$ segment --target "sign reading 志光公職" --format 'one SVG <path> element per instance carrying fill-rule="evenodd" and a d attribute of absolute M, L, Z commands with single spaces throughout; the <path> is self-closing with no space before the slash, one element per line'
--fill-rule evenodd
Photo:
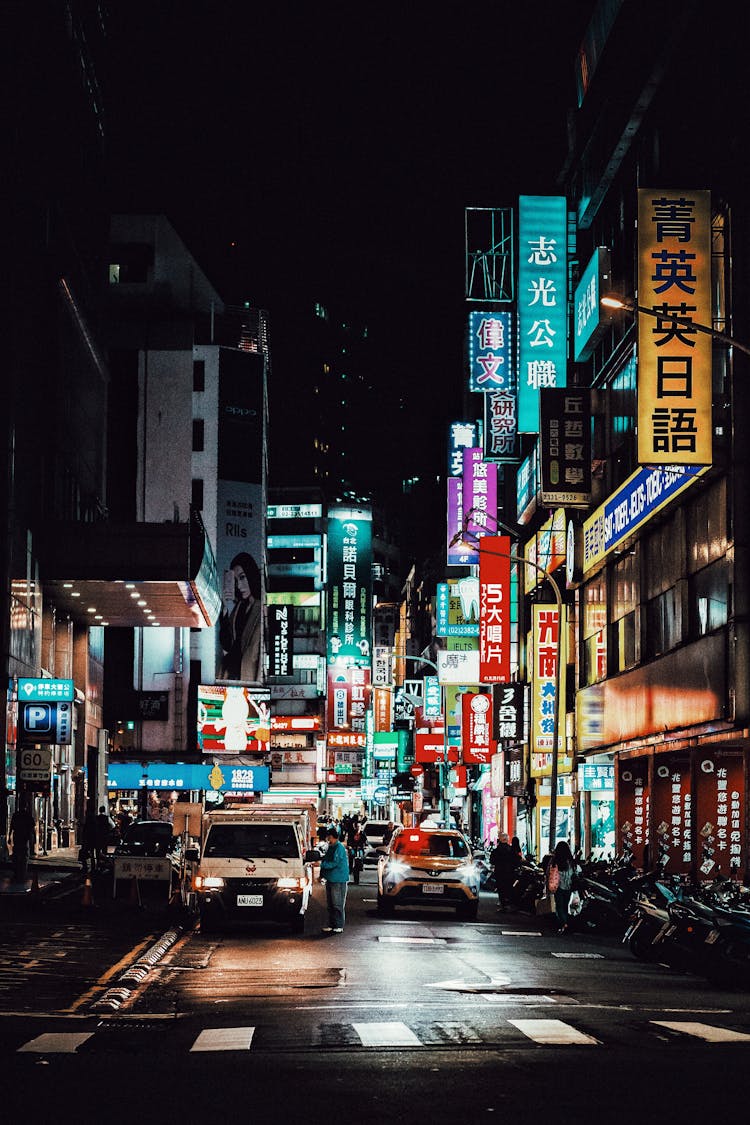
<path fill-rule="evenodd" d="M 638 314 L 638 461 L 644 465 L 710 465 L 712 460 L 712 341 L 710 333 L 698 331 L 693 325 L 712 326 L 711 284 L 712 280 L 710 191 L 638 189 L 638 304 L 653 312 Z"/>
<path fill-rule="evenodd" d="M 520 432 L 539 432 L 539 390 L 544 387 L 561 387 L 566 385 L 567 339 L 567 208 L 565 196 L 521 196 L 519 202 L 518 348 L 519 356 L 518 399 L 518 428 Z"/>

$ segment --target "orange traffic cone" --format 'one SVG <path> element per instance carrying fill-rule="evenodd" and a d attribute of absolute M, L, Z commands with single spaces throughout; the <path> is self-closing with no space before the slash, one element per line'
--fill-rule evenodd
<path fill-rule="evenodd" d="M 83 893 L 81 903 L 82 907 L 89 907 L 93 905 L 93 889 L 91 877 L 87 875 L 84 884 Z"/>
<path fill-rule="evenodd" d="M 40 895 L 40 886 L 39 881 L 38 872 L 36 868 L 34 868 L 32 874 L 32 879 L 30 891 L 31 895 L 36 896 Z"/>
<path fill-rule="evenodd" d="M 139 886 L 137 877 L 133 876 L 130 881 L 129 904 L 141 906 L 141 900 Z"/>

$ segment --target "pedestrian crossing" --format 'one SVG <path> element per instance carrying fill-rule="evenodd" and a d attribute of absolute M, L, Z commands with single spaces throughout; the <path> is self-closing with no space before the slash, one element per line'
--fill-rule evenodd
<path fill-rule="evenodd" d="M 223 1026 L 199 1030 L 175 1024 L 176 1034 L 164 1037 L 159 1033 L 157 1043 L 145 1028 L 128 1027 L 126 1023 L 102 1022 L 93 1030 L 43 1032 L 14 1046 L 7 1044 L 15 1053 L 41 1057 L 64 1055 L 86 1055 L 103 1051 L 154 1052 L 163 1049 L 174 1053 L 261 1052 L 339 1047 L 351 1050 L 474 1048 L 503 1051 L 535 1046 L 548 1048 L 622 1046 L 640 1042 L 645 1030 L 655 1043 L 698 1043 L 712 1046 L 750 1044 L 749 1032 L 691 1020 L 640 1020 L 623 1024 L 607 1023 L 604 1028 L 578 1026 L 564 1020 L 543 1018 L 521 1019 L 506 1018 L 487 1024 L 472 1024 L 465 1021 L 410 1023 L 395 1020 L 326 1022 L 290 1032 L 288 1028 L 265 1025 Z"/>

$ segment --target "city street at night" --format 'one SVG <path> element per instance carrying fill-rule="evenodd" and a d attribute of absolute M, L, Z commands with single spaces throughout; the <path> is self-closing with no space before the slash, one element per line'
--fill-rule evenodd
<path fill-rule="evenodd" d="M 542 1109 L 552 1097 L 559 1111 L 585 1121 L 599 1120 L 603 1103 L 611 1120 L 626 1121 L 645 1103 L 650 1114 L 707 1113 L 723 1103 L 728 1067 L 743 1074 L 750 1056 L 750 995 L 711 988 L 693 976 L 637 962 L 616 939 L 573 934 L 561 937 L 532 916 L 497 912 L 494 896 L 484 894 L 477 923 L 456 922 L 451 914 L 418 908 L 386 920 L 376 917 L 372 874 L 358 887 L 350 887 L 345 934 L 322 936 L 323 912 L 318 889 L 304 937 L 291 937 L 269 925 L 206 936 L 188 929 L 117 1012 L 94 1014 L 92 1008 L 111 985 L 88 920 L 76 929 L 86 940 L 85 962 L 103 972 L 75 999 L 72 993 L 87 984 L 67 943 L 70 925 L 42 934 L 54 922 L 19 922 L 4 932 L 3 959 L 18 958 L 26 983 L 17 976 L 1 995 L 0 1049 L 14 1059 L 15 1080 L 8 1094 L 15 1106 L 45 1094 L 107 1102 L 110 1120 L 132 1119 L 134 1102 L 168 1101 L 171 1115 L 215 1111 L 220 1096 L 224 1120 L 246 1120 L 248 1100 L 258 1099 L 251 1119 L 279 1123 L 298 1111 L 309 1121 L 323 1122 L 342 1110 L 367 1123 L 443 1108 L 452 1121 L 471 1122 L 487 1114 Z M 63 940 L 57 996 L 34 983 L 51 936 Z M 111 953 L 123 953 L 122 915 L 108 926 L 121 934 Z M 112 1089 L 128 1075 L 128 1097 L 112 1099 Z M 131 961 L 142 950 L 130 918 Z"/>

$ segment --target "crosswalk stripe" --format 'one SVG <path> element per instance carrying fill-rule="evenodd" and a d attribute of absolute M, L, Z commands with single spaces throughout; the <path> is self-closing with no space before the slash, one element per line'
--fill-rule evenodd
<path fill-rule="evenodd" d="M 698 1038 L 710 1043 L 733 1042 L 750 1042 L 750 1034 L 743 1033 L 698 1022 L 678 1021 L 649 1021 L 653 1024 Z"/>
<path fill-rule="evenodd" d="M 408 1046 L 422 1046 L 421 1041 L 407 1025 L 398 1021 L 380 1022 L 352 1023 L 353 1027 L 365 1047 Z"/>
<path fill-rule="evenodd" d="M 512 1020 L 508 1021 L 526 1036 L 539 1044 L 548 1045 L 599 1045 L 599 1040 L 576 1029 L 563 1021 L 554 1019 L 530 1019 L 528 1020 Z"/>
<path fill-rule="evenodd" d="M 456 1022 L 439 1022 L 431 1025 L 439 1030 L 442 1036 L 446 1041 L 462 1043 L 481 1043 L 482 1039 L 475 1029 L 464 1023 Z"/>
<path fill-rule="evenodd" d="M 80 1046 L 92 1037 L 93 1032 L 83 1032 L 79 1033 L 46 1033 L 38 1036 L 19 1047 L 17 1053 L 27 1052 L 44 1054 L 51 1053 L 75 1053 Z"/>
<path fill-rule="evenodd" d="M 243 1027 L 230 1027 L 205 1029 L 198 1035 L 190 1049 L 191 1052 L 223 1051 L 238 1050 L 249 1050 L 251 1046 L 255 1027 L 250 1025 Z"/>

